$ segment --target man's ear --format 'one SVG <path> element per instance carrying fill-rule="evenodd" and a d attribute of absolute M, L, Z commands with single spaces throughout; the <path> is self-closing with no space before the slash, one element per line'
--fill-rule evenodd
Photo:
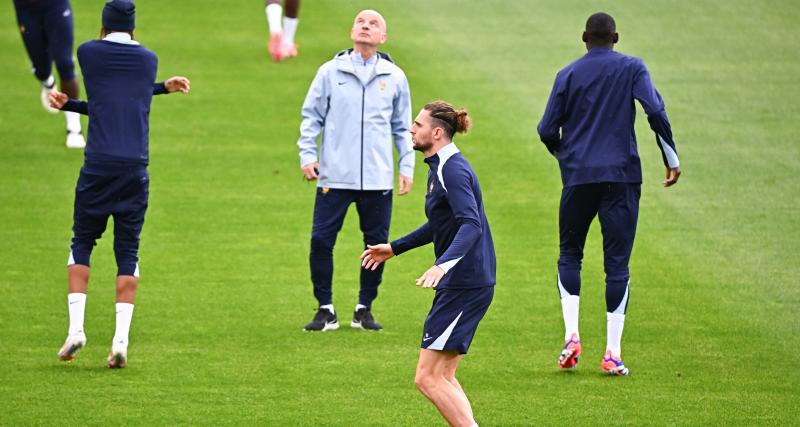
<path fill-rule="evenodd" d="M 582 34 L 582 40 L 584 43 L 588 42 L 587 32 L 586 34 L 585 30 Z"/>
<path fill-rule="evenodd" d="M 615 32 L 612 38 L 612 40 L 614 44 L 618 43 L 619 38 L 619 34 Z"/>

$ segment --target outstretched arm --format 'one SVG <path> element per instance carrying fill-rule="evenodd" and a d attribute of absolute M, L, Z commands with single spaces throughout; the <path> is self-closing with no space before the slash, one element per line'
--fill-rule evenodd
<path fill-rule="evenodd" d="M 75 112 L 81 114 L 88 115 L 89 113 L 87 102 L 69 98 L 67 95 L 54 89 L 50 91 L 49 102 L 51 107 L 64 111 Z"/>
<path fill-rule="evenodd" d="M 362 266 L 366 269 L 375 270 L 379 265 L 390 258 L 415 248 L 432 242 L 432 234 L 428 221 L 416 230 L 390 243 L 374 245 L 368 245 L 366 250 L 361 254 Z"/>
<path fill-rule="evenodd" d="M 157 82 L 153 84 L 153 95 L 166 94 L 176 92 L 188 93 L 190 90 L 190 82 L 187 77 L 179 76 L 174 76 L 163 82 Z"/>

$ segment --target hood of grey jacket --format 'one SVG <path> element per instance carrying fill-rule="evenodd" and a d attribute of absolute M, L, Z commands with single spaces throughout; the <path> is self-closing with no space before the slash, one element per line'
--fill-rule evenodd
<path fill-rule="evenodd" d="M 412 178 L 415 160 L 410 134 L 411 118 L 410 92 L 407 79 L 403 71 L 392 62 L 389 54 L 379 53 L 372 74 L 364 84 L 356 73 L 350 53 L 352 48 L 341 52 L 320 67 L 309 89 L 303 105 L 299 139 L 297 143 L 300 153 L 301 166 L 320 161 L 318 186 L 333 188 L 361 190 L 387 190 L 393 188 L 394 166 L 392 145 L 398 153 L 398 166 L 400 174 Z"/>

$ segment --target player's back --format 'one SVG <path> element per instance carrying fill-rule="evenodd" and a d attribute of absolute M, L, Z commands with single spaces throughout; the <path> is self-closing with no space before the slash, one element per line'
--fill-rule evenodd
<path fill-rule="evenodd" d="M 565 67 L 558 75 L 564 82 L 564 121 L 562 127 L 562 142 L 559 159 L 567 174 L 564 181 L 573 184 L 608 181 L 623 182 L 634 182 L 642 180 L 634 130 L 635 110 L 633 88 L 637 76 L 644 67 L 641 60 L 603 48 L 594 48 L 581 58 Z"/>
<path fill-rule="evenodd" d="M 120 161 L 147 164 L 148 160 L 149 124 L 150 105 L 157 68 L 157 57 L 153 52 L 137 44 L 121 43 L 102 40 L 94 40 L 82 44 L 78 49 L 78 57 L 84 78 L 89 107 L 89 126 L 86 153 L 86 160 L 105 161 Z"/>

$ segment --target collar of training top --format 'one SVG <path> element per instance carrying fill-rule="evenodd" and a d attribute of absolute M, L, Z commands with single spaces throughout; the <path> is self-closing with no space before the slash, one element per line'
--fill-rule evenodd
<path fill-rule="evenodd" d="M 116 43 L 132 45 L 139 45 L 139 42 L 133 40 L 130 34 L 123 32 L 112 32 L 107 35 L 103 40 Z"/>

